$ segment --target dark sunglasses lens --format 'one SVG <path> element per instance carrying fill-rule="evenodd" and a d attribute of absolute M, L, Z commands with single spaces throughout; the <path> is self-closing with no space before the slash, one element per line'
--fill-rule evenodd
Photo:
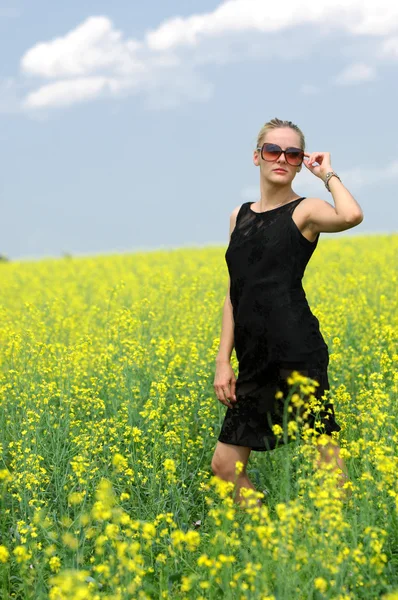
<path fill-rule="evenodd" d="M 281 149 L 278 145 L 272 144 L 266 144 L 263 146 L 262 153 L 263 159 L 268 161 L 272 161 L 277 160 L 281 153 Z"/>
<path fill-rule="evenodd" d="M 297 166 L 301 164 L 304 156 L 304 152 L 300 150 L 292 149 L 290 149 L 286 151 L 286 158 L 287 162 L 293 166 Z"/>

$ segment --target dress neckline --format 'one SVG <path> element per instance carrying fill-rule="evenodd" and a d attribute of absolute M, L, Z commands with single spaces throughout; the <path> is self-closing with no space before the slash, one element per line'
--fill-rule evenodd
<path fill-rule="evenodd" d="M 281 208 L 289 204 L 291 204 L 297 201 L 298 200 L 304 199 L 306 197 L 300 197 L 296 199 L 279 206 L 273 209 L 268 210 L 260 212 L 259 212 L 252 210 L 251 205 L 255 203 L 255 201 L 251 202 L 249 202 L 249 208 L 250 212 L 255 213 L 253 214 L 261 215 L 272 212 Z"/>

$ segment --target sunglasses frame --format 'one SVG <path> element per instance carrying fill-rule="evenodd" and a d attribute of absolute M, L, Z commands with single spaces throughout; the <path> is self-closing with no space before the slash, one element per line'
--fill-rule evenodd
<path fill-rule="evenodd" d="M 267 142 L 262 145 L 262 147 L 257 147 L 256 149 L 261 152 L 261 157 L 264 161 L 269 162 L 274 162 L 279 159 L 279 158 L 283 153 L 287 163 L 291 166 L 301 166 L 304 159 L 304 151 L 301 149 L 293 147 L 290 147 L 284 150 L 281 149 L 279 145 L 275 144 L 267 143 Z M 265 146 L 270 145 L 275 146 L 279 148 L 280 152 L 276 158 L 271 160 L 267 159 L 265 159 L 263 155 L 263 151 L 265 147 Z M 294 151 L 300 150 L 303 154 L 300 164 L 298 164 L 292 165 L 288 160 L 287 155 L 286 153 L 290 150 L 296 150 Z"/>

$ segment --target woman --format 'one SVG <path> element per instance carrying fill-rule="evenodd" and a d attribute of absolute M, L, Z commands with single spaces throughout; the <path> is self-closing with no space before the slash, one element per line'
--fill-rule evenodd
<path fill-rule="evenodd" d="M 301 130 L 290 121 L 271 119 L 259 133 L 252 161 L 260 170 L 260 201 L 247 202 L 234 209 L 230 217 L 230 241 L 225 255 L 230 277 L 223 312 L 220 346 L 217 356 L 214 388 L 218 399 L 227 409 L 211 465 L 214 474 L 225 480 L 236 481 L 235 464 L 239 460 L 244 466 L 236 482 L 237 502 L 244 504 L 240 488 L 255 488 L 247 475 L 246 468 L 251 451 L 273 450 L 279 442 L 272 425 L 283 423 L 281 408 L 288 389 L 287 379 L 293 370 L 318 382 L 314 395 L 319 399 L 329 387 L 327 371 L 329 360 L 328 348 L 319 329 L 319 321 L 310 310 L 301 281 L 307 264 L 317 245 L 321 232 L 337 232 L 352 228 L 363 221 L 362 209 L 332 169 L 330 152 L 305 153 L 305 139 Z M 302 164 L 316 176 L 323 180 L 335 203 L 335 207 L 319 198 L 298 196 L 292 189 L 292 183 Z M 335 418 L 333 403 L 322 404 L 320 427 L 310 422 L 317 432 L 330 434 L 341 429 Z M 333 460 L 329 448 L 333 448 L 335 467 L 344 472 L 340 474 L 339 487 L 347 480 L 346 469 L 337 444 L 318 446 L 320 456 L 318 463 Z M 229 362 L 234 345 L 239 365 L 239 374 L 237 380 Z M 276 394 L 281 391 L 285 394 L 281 400 Z"/>

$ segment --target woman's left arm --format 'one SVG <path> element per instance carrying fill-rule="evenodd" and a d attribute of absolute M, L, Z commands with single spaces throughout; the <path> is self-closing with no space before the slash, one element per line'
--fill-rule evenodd
<path fill-rule="evenodd" d="M 337 177 L 333 176 L 328 179 L 328 185 L 336 207 L 333 207 L 327 202 L 316 198 L 309 208 L 308 220 L 311 224 L 313 230 L 322 232 L 341 231 L 360 224 L 363 220 L 363 212 L 360 206 L 352 195 L 340 180 Z M 308 158 L 303 161 L 306 167 L 316 176 L 320 178 L 325 182 L 327 173 L 333 171 L 331 164 L 330 152 L 314 152 L 310 154 L 305 154 Z M 314 167 L 314 162 L 320 163 Z"/>

